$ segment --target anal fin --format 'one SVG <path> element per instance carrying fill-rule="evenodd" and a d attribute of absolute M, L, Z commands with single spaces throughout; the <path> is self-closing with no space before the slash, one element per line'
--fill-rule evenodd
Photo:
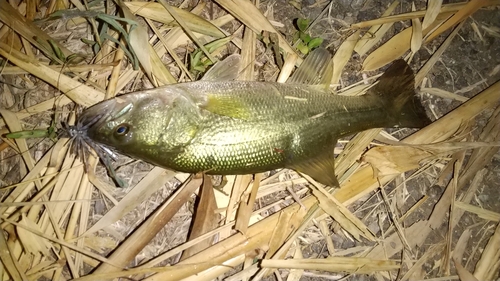
<path fill-rule="evenodd" d="M 306 174 L 310 176 L 315 180 L 325 185 L 335 187 L 339 187 L 339 183 L 335 174 L 334 169 L 334 157 L 333 153 L 326 153 L 316 157 L 310 158 L 310 159 L 289 165 L 287 167 Z"/>

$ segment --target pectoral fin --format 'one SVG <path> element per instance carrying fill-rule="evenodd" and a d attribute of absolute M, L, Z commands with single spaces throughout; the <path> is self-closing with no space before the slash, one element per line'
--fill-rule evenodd
<path fill-rule="evenodd" d="M 310 176 L 315 180 L 325 185 L 335 187 L 340 187 L 334 171 L 334 158 L 333 153 L 324 153 L 326 154 L 295 164 L 291 165 L 288 167 L 297 171 L 304 173 Z"/>

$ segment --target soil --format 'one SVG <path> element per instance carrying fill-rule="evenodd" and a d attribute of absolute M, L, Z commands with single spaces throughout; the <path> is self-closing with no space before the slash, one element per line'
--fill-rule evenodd
<path fill-rule="evenodd" d="M 500 11 L 498 7 L 483 8 L 468 19 L 462 29 L 428 76 L 427 86 L 449 91 L 470 98 L 500 80 Z M 325 8 L 326 11 L 309 31 L 312 37 L 324 38 L 323 46 L 334 52 L 349 34 L 349 24 L 379 18 L 392 1 L 386 0 L 356 0 L 316 1 L 312 0 L 294 1 L 299 5 L 292 5 L 286 0 L 260 2 L 261 10 L 271 11 L 275 21 L 284 24 L 278 29 L 290 43 L 297 31 L 296 18 L 316 19 Z M 450 176 L 443 182 L 436 182 L 440 169 L 434 168 L 408 181 L 404 190 L 404 200 L 399 200 L 393 183 L 387 188 L 390 204 L 396 206 L 399 214 L 403 214 L 425 195 L 429 199 L 405 220 L 404 227 L 428 218 L 448 183 Z M 57 90 L 35 80 L 21 79 L 17 76 L 0 76 L 0 83 L 3 87 L 1 106 L 17 111 L 58 94 Z M 472 272 L 497 222 L 487 221 L 466 211 L 458 224 L 454 229 L 452 246 L 466 229 L 470 229 L 471 235 L 461 262 L 466 269 Z M 190 226 L 191 212 L 189 206 L 184 206 L 161 232 L 138 256 L 133 265 L 139 264 L 184 242 Z M 158 191 L 120 221 L 111 226 L 114 241 L 119 242 L 171 194 L 181 182 L 173 179 L 168 185 Z M 480 181 L 480 188 L 475 194 L 471 204 L 500 214 L 500 156 L 498 152 L 486 167 L 485 175 Z M 372 194 L 350 206 L 350 210 L 361 219 L 378 238 L 391 226 L 386 207 L 380 194 Z M 13 149 L 2 153 L 1 160 L 9 165 L 0 165 L 0 186 L 7 186 L 20 181 L 19 175 L 25 174 L 22 162 Z M 328 256 L 325 240 L 316 226 L 310 226 L 301 237 L 304 258 L 323 258 Z M 122 157 L 115 164 L 118 176 L 127 180 L 129 187 L 135 185 L 152 166 L 142 162 Z M 461 102 L 422 93 L 420 97 L 430 116 L 441 117 L 461 104 Z M 331 230 L 331 238 L 337 251 L 358 246 L 372 246 L 368 241 L 355 241 L 339 228 L 336 222 L 328 219 L 328 225 Z M 308 272 L 299 280 L 337 280 L 341 278 L 348 280 L 381 280 L 381 275 L 349 275 L 320 272 Z M 364 79 L 360 70 L 364 58 L 354 54 L 342 76 L 342 85 L 349 85 Z M 411 65 L 416 72 L 446 38 L 446 34 L 425 45 L 415 54 Z M 442 242 L 448 226 L 444 223 L 430 235 L 424 246 L 410 257 L 415 260 L 421 257 L 429 247 Z M 95 191 L 90 226 L 109 210 L 109 204 Z M 443 253 L 438 253 L 424 265 L 425 271 L 421 277 L 426 279 L 443 276 L 438 267 Z M 43 112 L 25 120 L 27 129 L 49 126 L 53 112 Z M 29 140 L 35 159 L 39 159 L 52 144 L 52 140 Z M 470 135 L 469 141 L 475 141 L 493 111 L 487 110 L 477 118 L 475 126 Z M 258 204 L 265 205 L 284 198 L 288 193 L 284 191 L 262 198 Z M 406 22 L 395 24 L 387 35 L 387 39 L 411 24 Z M 96 174 L 110 185 L 115 185 L 100 165 Z M 411 2 L 403 1 L 394 13 L 406 12 L 411 9 Z M 119 201 L 130 190 L 126 188 L 111 191 Z M 427 1 L 414 1 L 417 10 L 425 8 Z M 264 58 L 265 46 L 259 42 L 258 57 Z M 285 280 L 290 270 L 277 270 L 279 276 Z M 409 134 L 411 130 L 401 130 L 395 135 L 400 138 Z M 461 196 L 470 185 L 466 184 L 456 195 Z M 281 280 L 275 275 L 269 275 L 266 280 Z M 179 257 L 174 257 L 164 263 L 175 263 Z M 39 94 L 34 98 L 30 89 L 36 89 Z M 465 157 L 466 161 L 472 152 L 467 151 Z M 452 265 L 451 275 L 457 275 Z M 261 74 L 258 79 L 269 78 Z M 410 177 L 413 173 L 406 173 L 406 178 Z M 479 33 L 472 27 L 477 25 Z M 395 274 L 390 280 L 396 280 Z M 265 60 L 262 67 L 267 67 Z M 448 3 L 458 1 L 442 1 Z M 109 235 L 102 232 L 103 237 Z"/>
<path fill-rule="evenodd" d="M 427 77 L 430 86 L 457 93 L 468 98 L 472 97 L 500 79 L 500 37 L 481 31 L 482 39 L 471 25 L 500 27 L 500 12 L 498 8 L 488 8 L 479 11 L 466 21 L 465 25 Z M 368 1 L 333 1 L 329 13 L 311 30 L 311 34 L 325 38 L 325 43 L 334 49 L 343 38 L 346 25 L 379 17 L 392 1 Z M 426 194 L 431 199 L 405 220 L 406 226 L 429 217 L 437 201 L 443 193 L 447 182 L 437 185 L 435 176 L 439 171 L 434 171 L 407 181 L 405 201 L 397 210 L 402 214 Z M 484 248 L 495 228 L 497 222 L 486 221 L 466 212 L 453 231 L 453 246 L 465 229 L 471 229 L 471 234 L 461 263 L 469 272 L 474 272 L 474 267 Z M 497 153 L 486 167 L 487 171 L 480 183 L 481 187 L 475 195 L 475 199 L 471 204 L 496 212 L 500 212 L 498 183 L 500 179 L 499 154 Z M 387 215 L 386 209 L 379 196 L 375 196 L 366 201 L 360 200 L 350 207 L 380 238 L 381 233 L 380 216 Z M 322 9 L 308 8 L 303 0 L 303 10 L 276 8 L 286 6 L 286 1 L 275 1 L 275 18 L 284 19 L 286 26 L 290 26 L 292 19 L 299 17 L 315 18 Z M 439 117 L 459 106 L 460 102 L 424 94 L 420 97 L 426 106 L 431 107 L 434 114 Z M 416 71 L 422 66 L 447 35 L 444 35 L 424 46 L 414 57 L 412 66 Z M 304 276 L 299 280 L 336 280 L 345 276 L 349 280 L 379 280 L 380 276 L 326 274 L 317 272 L 311 276 Z M 324 238 L 302 245 L 305 257 L 315 258 L 328 256 Z M 341 76 L 345 84 L 349 85 L 361 79 L 360 67 L 364 58 L 354 55 L 346 69 L 354 70 Z M 435 230 L 426 241 L 426 246 L 412 257 L 418 259 L 430 246 L 445 241 L 445 234 L 448 228 L 447 224 L 443 224 Z M 425 279 L 443 276 L 438 265 L 443 253 L 439 253 L 424 265 L 425 271 L 424 275 Z M 367 244 L 354 242 L 341 232 L 334 232 L 330 237 L 334 242 L 336 249 L 344 249 Z M 476 137 L 493 111 L 487 111 L 476 119 Z M 396 12 L 407 11 L 411 7 L 411 2 L 403 2 Z M 414 1 L 417 9 L 425 7 L 427 1 Z M 463 189 L 458 191 L 458 196 L 462 195 L 468 187 L 467 183 Z M 388 229 L 389 221 L 385 220 L 382 229 Z M 400 30 L 402 26 L 396 24 L 392 32 Z M 281 271 L 281 275 L 284 279 L 289 271 Z M 316 228 L 305 233 L 318 233 Z M 267 280 L 278 280 L 274 275 Z M 395 196 L 391 196 L 391 202 L 395 202 Z M 388 37 L 395 35 L 389 31 Z M 456 273 L 452 265 L 452 275 Z M 373 206 L 366 210 L 365 206 Z M 404 23 L 405 28 L 409 23 Z"/>

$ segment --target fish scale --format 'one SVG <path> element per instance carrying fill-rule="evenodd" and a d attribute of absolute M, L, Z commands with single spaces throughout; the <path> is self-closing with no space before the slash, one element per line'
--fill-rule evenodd
<path fill-rule="evenodd" d="M 413 83 L 413 72 L 403 60 L 395 62 L 365 95 L 353 97 L 332 95 L 324 85 L 246 81 L 201 81 L 177 84 L 123 95 L 103 102 L 86 110 L 81 118 L 85 120 L 95 120 L 98 113 L 102 115 L 96 124 L 86 127 L 86 136 L 95 142 L 137 159 L 143 160 L 162 167 L 189 173 L 204 172 L 215 174 L 252 174 L 279 168 L 291 168 L 309 175 L 324 184 L 337 185 L 333 164 L 334 160 L 333 150 L 338 138 L 371 128 L 394 127 L 422 127 L 430 122 L 418 99 L 414 98 Z M 326 51 L 314 54 L 323 56 Z M 307 66 L 309 56 L 304 62 Z"/>

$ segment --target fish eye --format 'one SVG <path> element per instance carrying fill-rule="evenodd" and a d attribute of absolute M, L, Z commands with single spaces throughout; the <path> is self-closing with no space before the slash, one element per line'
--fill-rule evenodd
<path fill-rule="evenodd" d="M 124 123 L 115 127 L 115 133 L 114 131 L 115 136 L 123 136 L 127 134 L 129 132 L 130 126 L 129 124 Z"/>

